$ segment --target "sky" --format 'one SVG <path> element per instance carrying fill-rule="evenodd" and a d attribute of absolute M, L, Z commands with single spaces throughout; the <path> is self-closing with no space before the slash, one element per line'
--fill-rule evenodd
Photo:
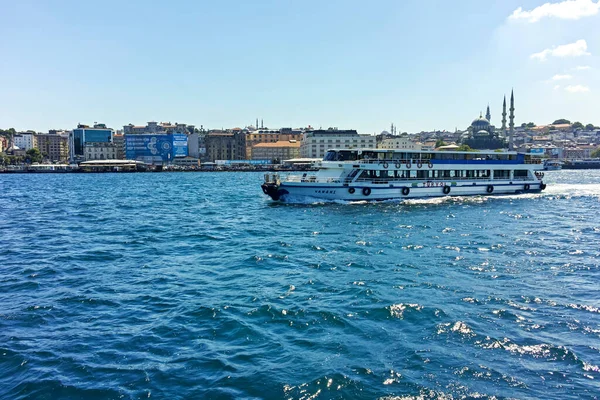
<path fill-rule="evenodd" d="M 301 127 L 356 129 L 361 133 L 378 133 L 395 123 L 399 132 L 464 129 L 490 105 L 493 125 L 501 126 L 502 97 L 515 89 L 515 123 L 531 122 L 541 125 L 562 118 L 600 125 L 600 0 L 535 1 L 531 0 L 371 0 L 276 0 L 233 1 L 173 0 L 167 1 L 127 0 L 82 1 L 0 0 L 0 128 L 41 131 L 75 128 L 77 124 L 105 123 L 116 130 L 127 124 L 143 125 L 148 121 L 188 123 L 207 128 L 245 127 L 262 118 L 268 128 Z"/>

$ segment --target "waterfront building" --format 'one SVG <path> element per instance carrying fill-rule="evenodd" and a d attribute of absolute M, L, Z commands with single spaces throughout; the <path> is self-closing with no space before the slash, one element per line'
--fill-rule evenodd
<path fill-rule="evenodd" d="M 580 145 L 563 148 L 563 157 L 566 159 L 584 159 L 591 158 L 591 154 L 596 148 L 596 146 L 587 144 L 588 145 Z"/>
<path fill-rule="evenodd" d="M 300 149 L 301 157 L 308 158 L 323 158 L 328 149 L 336 148 L 337 149 L 368 148 L 376 148 L 376 136 L 365 134 L 358 134 L 356 130 L 340 130 L 336 128 L 330 128 L 326 130 L 310 130 L 303 133 L 303 139 Z"/>
<path fill-rule="evenodd" d="M 122 160 L 125 159 L 125 138 L 123 134 L 115 134 L 113 137 L 113 142 L 116 148 L 116 159 Z"/>
<path fill-rule="evenodd" d="M 173 165 L 175 166 L 189 168 L 195 167 L 199 167 L 200 165 L 200 161 L 197 157 L 193 157 L 189 156 L 187 157 L 179 158 L 175 158 L 173 161 Z"/>
<path fill-rule="evenodd" d="M 296 140 L 284 140 L 271 143 L 259 143 L 254 145 L 252 149 L 252 160 L 276 160 L 281 163 L 284 160 L 294 159 L 300 157 L 300 141 Z"/>
<path fill-rule="evenodd" d="M 201 126 L 201 130 L 196 130 L 188 136 L 188 155 L 205 161 L 207 155 L 206 148 L 205 137 L 206 139 L 206 132 Z"/>
<path fill-rule="evenodd" d="M 33 132 L 21 132 L 13 136 L 13 143 L 18 147 L 26 151 L 31 149 L 35 147 L 35 136 Z"/>
<path fill-rule="evenodd" d="M 85 159 L 85 145 L 88 143 L 113 143 L 114 130 L 108 127 L 104 124 L 95 123 L 93 127 L 87 125 L 79 124 L 76 129 L 73 129 L 71 136 L 71 152 L 72 158 L 78 160 Z"/>
<path fill-rule="evenodd" d="M 85 161 L 98 160 L 112 160 L 119 159 L 118 154 L 118 146 L 114 143 L 90 142 L 85 144 L 84 153 Z"/>
<path fill-rule="evenodd" d="M 209 161 L 214 162 L 217 160 L 239 160 L 246 159 L 244 140 L 244 131 L 238 131 L 228 130 L 226 131 L 214 130 L 208 132 L 205 137 L 205 141 L 207 157 L 206 157 Z"/>
<path fill-rule="evenodd" d="M 302 139 L 303 130 L 288 128 L 282 128 L 277 130 L 261 129 L 253 130 L 245 133 L 244 138 L 244 145 L 246 153 L 246 159 L 260 159 L 253 156 L 253 150 L 256 145 L 263 143 L 276 143 L 281 141 L 285 142 L 290 141 L 296 141 L 299 143 Z"/>
<path fill-rule="evenodd" d="M 59 133 L 36 134 L 35 146 L 42 154 L 45 159 L 51 162 L 67 162 L 70 157 L 70 137 L 68 133 L 63 132 Z"/>

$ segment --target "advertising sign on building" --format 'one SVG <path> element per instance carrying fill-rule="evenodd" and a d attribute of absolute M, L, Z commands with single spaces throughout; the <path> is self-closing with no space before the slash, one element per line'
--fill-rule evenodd
<path fill-rule="evenodd" d="M 188 156 L 188 136 L 185 134 L 172 134 L 173 146 L 173 153 L 174 157 L 184 157 Z"/>
<path fill-rule="evenodd" d="M 130 134 L 125 136 L 126 159 L 139 160 L 149 163 L 158 162 L 167 162 L 171 160 L 173 156 L 173 140 L 171 135 L 162 135 Z"/>
<path fill-rule="evenodd" d="M 531 148 L 530 150 L 530 154 L 535 155 L 543 155 L 545 152 L 543 148 Z"/>

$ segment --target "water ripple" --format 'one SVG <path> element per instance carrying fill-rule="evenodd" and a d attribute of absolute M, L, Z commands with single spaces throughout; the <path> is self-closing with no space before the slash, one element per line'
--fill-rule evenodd
<path fill-rule="evenodd" d="M 219 173 L 0 175 L 0 273 L 0 398 L 182 398 L 315 399 L 330 398 L 416 399 L 597 398 L 600 388 L 599 232 L 600 172 L 547 172 L 548 189 L 540 194 L 443 198 L 380 202 L 328 202 L 315 199 L 298 199 L 292 204 L 275 203 L 261 195 L 260 173 Z"/>

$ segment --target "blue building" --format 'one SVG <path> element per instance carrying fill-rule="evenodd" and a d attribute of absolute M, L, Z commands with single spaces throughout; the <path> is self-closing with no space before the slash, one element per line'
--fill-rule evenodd
<path fill-rule="evenodd" d="M 72 145 L 71 153 L 73 158 L 83 158 L 85 155 L 85 147 L 86 143 L 113 143 L 114 129 L 107 128 L 105 124 L 96 124 L 92 127 L 80 124 L 72 132 L 72 140 L 71 147 Z"/>
<path fill-rule="evenodd" d="M 125 155 L 127 159 L 142 161 L 148 164 L 170 164 L 174 158 L 185 157 L 188 155 L 188 138 L 186 134 L 125 134 Z"/>

